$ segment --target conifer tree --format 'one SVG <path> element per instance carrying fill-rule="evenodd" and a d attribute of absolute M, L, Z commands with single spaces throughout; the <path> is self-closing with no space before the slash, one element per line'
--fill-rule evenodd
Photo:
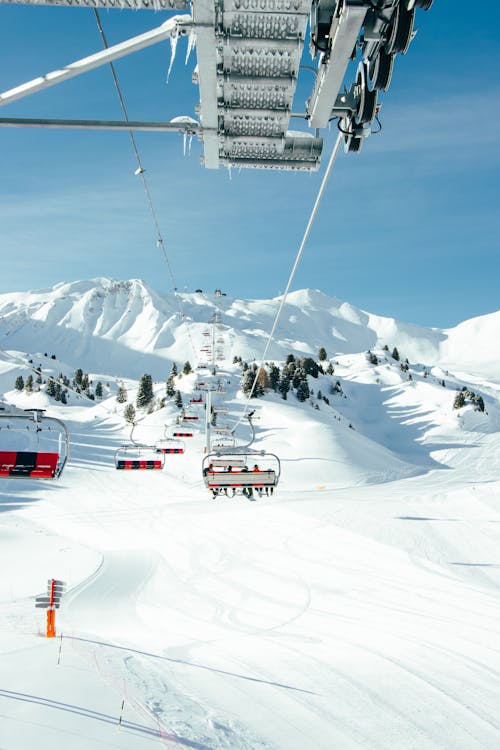
<path fill-rule="evenodd" d="M 178 372 L 178 370 L 177 366 L 175 362 L 173 362 L 170 375 L 174 377 L 177 376 Z"/>
<path fill-rule="evenodd" d="M 96 397 L 101 398 L 102 398 L 103 392 L 103 387 L 101 381 L 98 381 L 96 385 L 95 392 Z"/>
<path fill-rule="evenodd" d="M 166 383 L 166 395 L 168 398 L 172 398 L 175 396 L 176 390 L 174 382 L 174 376 L 170 375 Z"/>
<path fill-rule="evenodd" d="M 456 394 L 453 405 L 453 409 L 459 409 L 465 406 L 466 402 L 465 400 L 465 396 L 462 390 L 461 390 L 456 393 Z"/>
<path fill-rule="evenodd" d="M 323 347 L 322 346 L 319 350 L 318 355 L 318 359 L 321 363 L 322 362 L 326 361 L 327 357 L 327 353 L 325 348 Z"/>
<path fill-rule="evenodd" d="M 298 386 L 296 390 L 296 396 L 299 401 L 302 402 L 306 401 L 310 396 L 310 393 L 308 384 L 307 379 L 301 381 Z"/>
<path fill-rule="evenodd" d="M 182 409 L 183 407 L 183 402 L 181 393 L 178 389 L 175 393 L 175 400 L 174 402 L 177 407 L 177 408 Z"/>
<path fill-rule="evenodd" d="M 307 380 L 307 376 L 305 371 L 302 367 L 298 367 L 295 372 L 292 379 L 292 386 L 297 389 L 301 383 Z"/>
<path fill-rule="evenodd" d="M 15 383 L 15 389 L 19 391 L 21 391 L 24 389 L 25 385 L 22 375 L 20 375 L 16 378 Z"/>
<path fill-rule="evenodd" d="M 286 376 L 282 375 L 282 376 L 279 382 L 278 389 L 280 393 L 283 400 L 287 400 L 287 395 L 290 389 L 290 379 Z"/>
<path fill-rule="evenodd" d="M 75 372 L 74 379 L 74 383 L 80 386 L 82 385 L 83 375 L 83 370 L 79 367 Z"/>
<path fill-rule="evenodd" d="M 31 373 L 27 378 L 25 384 L 25 389 L 27 393 L 32 393 L 33 389 L 33 376 Z"/>
<path fill-rule="evenodd" d="M 133 404 L 129 403 L 125 408 L 124 413 L 124 417 L 126 421 L 132 424 L 134 423 L 136 412 L 134 407 Z"/>
<path fill-rule="evenodd" d="M 190 374 L 192 372 L 192 368 L 190 362 L 188 361 L 186 361 L 183 368 L 183 373 L 186 375 Z"/>
<path fill-rule="evenodd" d="M 255 378 L 255 373 L 252 368 L 248 368 L 243 375 L 241 380 L 241 384 L 242 392 L 246 395 L 248 395 L 252 389 Z"/>
<path fill-rule="evenodd" d="M 334 368 L 331 362 L 330 362 L 326 370 L 326 374 L 330 375 L 334 374 Z"/>
<path fill-rule="evenodd" d="M 297 364 L 304 370 L 307 375 L 311 375 L 313 377 L 317 379 L 319 370 L 318 365 L 316 361 L 310 357 L 306 357 L 299 360 Z"/>
<path fill-rule="evenodd" d="M 392 358 L 397 361 L 399 361 L 400 357 L 398 350 L 396 347 L 394 347 L 392 353 Z"/>
<path fill-rule="evenodd" d="M 295 356 L 292 354 L 288 354 L 285 363 L 287 364 L 291 364 L 295 362 Z"/>
<path fill-rule="evenodd" d="M 277 392 L 280 378 L 280 370 L 274 363 L 270 365 L 269 380 L 269 384 L 273 391 Z"/>
<path fill-rule="evenodd" d="M 118 391 L 116 397 L 116 401 L 119 403 L 125 403 L 128 399 L 127 391 L 123 383 L 121 383 L 118 389 Z"/>
<path fill-rule="evenodd" d="M 153 389 L 152 376 L 148 374 L 144 374 L 140 379 L 137 393 L 136 404 L 138 408 L 145 408 L 153 399 Z"/>
<path fill-rule="evenodd" d="M 66 397 L 67 392 L 66 390 L 61 392 L 61 399 L 60 397 L 61 403 L 62 403 L 66 405 L 67 403 L 67 395 Z"/>
<path fill-rule="evenodd" d="M 49 377 L 47 381 L 46 390 L 47 395 L 51 397 L 54 397 L 56 392 L 55 385 L 55 383 L 53 379 Z"/>

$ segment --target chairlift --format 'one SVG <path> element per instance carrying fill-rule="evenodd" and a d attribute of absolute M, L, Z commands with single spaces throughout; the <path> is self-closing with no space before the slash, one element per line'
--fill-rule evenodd
<path fill-rule="evenodd" d="M 233 428 L 226 426 L 221 425 L 217 425 L 212 427 L 212 431 L 217 434 L 226 435 L 231 435 L 233 431 Z"/>
<path fill-rule="evenodd" d="M 230 496 L 241 494 L 251 499 L 255 499 L 255 493 L 259 496 L 273 494 L 279 482 L 281 468 L 279 459 L 275 454 L 244 448 L 239 448 L 222 448 L 212 451 L 203 458 L 202 471 L 205 485 L 211 492 L 214 498 L 222 494 Z"/>
<path fill-rule="evenodd" d="M 203 403 L 203 399 L 202 396 L 198 396 L 200 397 L 194 398 L 194 397 L 190 399 L 190 403 L 193 404 L 201 404 Z"/>
<path fill-rule="evenodd" d="M 199 420 L 199 416 L 197 415 L 184 415 L 182 419 L 184 420 L 182 421 L 195 421 Z"/>
<path fill-rule="evenodd" d="M 138 442 L 134 439 L 134 431 L 137 423 L 133 423 L 131 428 L 130 439 L 130 443 L 119 447 L 115 452 L 115 468 L 119 470 L 161 470 L 164 466 L 164 453 L 157 451 L 155 444 L 146 444 Z"/>
<path fill-rule="evenodd" d="M 46 416 L 44 409 L 31 409 L 23 410 L 6 404 L 0 407 L 0 477 L 38 479 L 54 479 L 60 477 L 65 466 L 69 453 L 69 436 L 65 424 L 59 419 Z"/>
<path fill-rule="evenodd" d="M 193 436 L 193 432 L 187 431 L 182 431 L 178 430 L 180 431 L 175 431 L 172 433 L 173 437 L 188 438 L 192 438 Z"/>
<path fill-rule="evenodd" d="M 159 440 L 155 443 L 155 452 L 165 454 L 184 454 L 185 450 L 185 445 L 183 441 L 179 439 L 172 437 L 166 437 Z"/>
<path fill-rule="evenodd" d="M 115 453 L 115 468 L 121 470 L 161 470 L 164 466 L 164 452 L 157 452 L 155 446 L 137 445 L 120 446 Z"/>

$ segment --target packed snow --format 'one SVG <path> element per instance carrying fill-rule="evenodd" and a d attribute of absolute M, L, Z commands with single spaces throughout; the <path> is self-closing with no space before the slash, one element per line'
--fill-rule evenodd
<path fill-rule="evenodd" d="M 234 427 L 246 408 L 237 356 L 249 363 L 259 359 L 280 300 L 245 300 L 203 293 L 159 295 L 140 281 L 94 280 L 63 283 L 49 290 L 0 295 L 0 398 L 20 408 L 43 408 L 66 424 L 70 437 L 70 458 L 59 480 L 0 479 L 0 552 L 1 750 L 175 747 L 208 750 L 497 750 L 500 745 L 499 583 L 500 371 L 495 351 L 500 312 L 464 322 L 452 330 L 428 329 L 371 314 L 311 289 L 291 293 L 269 355 L 281 369 L 288 354 L 316 359 L 321 346 L 328 352 L 322 375 L 307 378 L 312 394 L 302 403 L 290 389 L 285 400 L 273 390 L 252 401 L 257 448 L 280 456 L 281 480 L 273 496 L 211 498 L 200 473 L 205 446 L 203 405 L 190 404 L 189 413 L 199 415 L 183 455 L 166 455 L 162 471 L 115 471 L 115 451 L 131 440 L 123 409 L 136 399 L 139 377 L 149 372 L 154 380 L 155 409 L 137 409 L 136 439 L 151 445 L 171 431 L 180 410 L 164 392 L 173 362 L 197 364 L 214 311 L 221 314 L 224 361 L 218 363 L 227 393 L 214 396 L 214 404 L 230 409 L 220 420 Z M 15 389 L 14 382 L 40 366 L 43 378 L 73 377 L 78 367 L 103 386 L 103 397 L 92 400 L 70 388 L 66 406 L 45 393 Z M 56 617 L 57 638 L 45 638 L 45 611 L 34 606 L 52 577 L 68 584 Z M 187 406 L 201 377 L 196 371 L 174 379 Z M 11 439 L 0 418 L 0 450 L 7 450 Z M 244 444 L 251 435 L 244 420 L 235 433 Z M 456 393 L 464 388 L 465 406 L 454 408 Z M 120 385 L 127 390 L 128 403 L 115 400 Z"/>

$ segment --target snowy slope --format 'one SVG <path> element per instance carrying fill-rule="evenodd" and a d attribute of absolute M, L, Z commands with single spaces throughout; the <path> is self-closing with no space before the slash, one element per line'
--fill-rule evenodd
<path fill-rule="evenodd" d="M 93 281 L 64 284 L 45 292 L 1 296 L 0 391 L 5 399 L 25 408 L 39 406 L 65 421 L 70 433 L 70 462 L 58 482 L 0 479 L 0 660 L 0 749 L 61 747 L 71 750 L 166 747 L 215 750 L 498 750 L 500 739 L 498 714 L 500 598 L 499 524 L 500 470 L 500 374 L 487 347 L 497 314 L 444 331 L 424 329 L 368 314 L 310 289 L 290 295 L 273 355 L 280 363 L 291 350 L 315 356 L 320 345 L 327 349 L 335 373 L 308 379 L 314 394 L 302 404 L 291 391 L 286 401 L 273 392 L 253 401 L 258 447 L 280 455 L 283 476 L 275 496 L 251 502 L 241 497 L 211 500 L 202 483 L 203 421 L 195 422 L 183 456 L 168 456 L 161 472 L 116 472 L 113 453 L 130 436 L 115 398 L 117 380 L 124 381 L 130 402 L 135 400 L 138 375 L 153 371 L 157 401 L 163 396 L 172 359 L 182 365 L 203 342 L 204 325 L 215 309 L 223 310 L 226 394 L 214 398 L 230 410 L 224 419 L 233 426 L 242 416 L 244 405 L 235 355 L 258 358 L 279 300 L 245 301 L 196 294 L 160 297 L 138 282 Z M 42 363 L 44 376 L 83 367 L 105 383 L 105 398 L 94 403 L 72 392 L 65 407 L 42 392 L 29 394 L 12 389 L 16 375 L 26 376 L 28 358 Z M 44 613 L 33 604 L 51 576 L 67 581 L 68 591 L 57 614 L 58 639 L 44 639 Z M 138 438 L 154 443 L 179 413 L 170 399 L 161 410 L 139 410 Z M 484 398 L 485 412 L 453 408 L 456 388 L 471 387 Z M 195 375 L 175 379 L 186 403 L 194 393 Z M 377 365 L 366 360 L 367 348 L 377 355 Z M 249 431 L 240 426 L 236 434 L 244 442 Z M 395 345 L 401 353 L 400 363 L 390 356 Z"/>

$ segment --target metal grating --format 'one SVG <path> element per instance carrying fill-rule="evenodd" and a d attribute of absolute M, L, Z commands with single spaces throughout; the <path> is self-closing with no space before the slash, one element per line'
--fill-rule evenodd
<path fill-rule="evenodd" d="M 194 22 L 198 39 L 211 33 L 215 49 L 197 45 L 201 104 L 199 109 L 202 122 L 206 166 L 216 167 L 221 163 L 228 166 L 257 167 L 264 163 L 266 168 L 311 170 L 318 168 L 322 147 L 322 138 L 311 139 L 309 132 L 286 138 L 310 9 L 311 0 L 216 0 L 192 0 Z M 213 103 L 214 89 L 216 100 L 216 119 L 214 119 Z"/>

